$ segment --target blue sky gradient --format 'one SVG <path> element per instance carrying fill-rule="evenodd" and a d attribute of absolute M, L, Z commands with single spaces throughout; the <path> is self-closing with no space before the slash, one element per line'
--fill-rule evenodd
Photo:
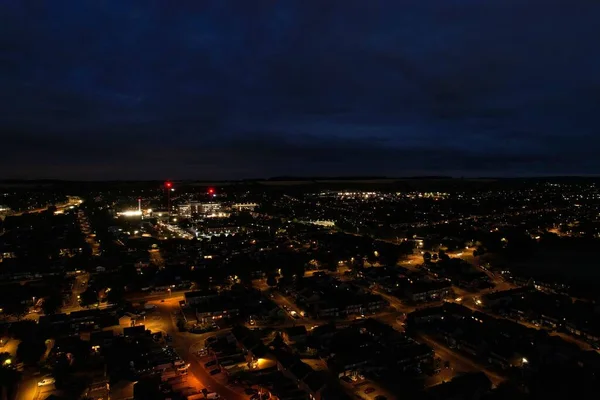
<path fill-rule="evenodd" d="M 388 175 L 516 176 L 600 173 L 600 50 L 600 2 L 591 0 L 482 0 L 297 1 L 293 0 L 63 1 L 32 1 L 0 0 L 0 134 L 3 138 L 0 178 L 130 179 L 229 179 L 291 175 Z"/>

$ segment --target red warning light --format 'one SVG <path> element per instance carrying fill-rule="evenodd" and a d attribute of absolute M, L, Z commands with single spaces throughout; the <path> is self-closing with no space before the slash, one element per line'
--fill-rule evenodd
<path fill-rule="evenodd" d="M 215 190 L 213 188 L 209 188 L 208 191 L 209 194 L 214 194 Z"/>
<path fill-rule="evenodd" d="M 171 188 L 172 187 L 172 183 L 170 182 L 165 182 L 165 186 L 168 188 Z"/>

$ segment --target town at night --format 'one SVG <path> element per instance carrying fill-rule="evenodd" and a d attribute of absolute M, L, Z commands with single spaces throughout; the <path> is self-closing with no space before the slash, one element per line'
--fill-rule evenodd
<path fill-rule="evenodd" d="M 0 400 L 600 400 L 600 191 L 600 2 L 589 0 L 370 0 L 149 0 L 138 2 L 111 0 L 0 0 Z"/>

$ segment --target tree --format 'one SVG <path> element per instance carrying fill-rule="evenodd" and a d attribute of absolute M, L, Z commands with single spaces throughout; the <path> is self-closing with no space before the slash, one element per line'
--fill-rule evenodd
<path fill-rule="evenodd" d="M 45 315 L 49 315 L 57 313 L 61 308 L 63 304 L 63 300 L 61 294 L 56 292 L 45 298 L 42 304 L 42 309 Z"/>
<path fill-rule="evenodd" d="M 431 261 L 432 257 L 431 253 L 430 252 L 426 252 L 423 254 L 423 258 L 425 263 L 429 263 Z"/>
<path fill-rule="evenodd" d="M 11 316 L 19 320 L 27 314 L 29 309 L 28 305 L 18 299 L 14 299 L 13 301 L 10 301 L 4 304 L 3 309 L 3 313 L 7 315 Z"/>
<path fill-rule="evenodd" d="M 35 321 L 31 320 L 23 320 L 10 326 L 10 335 L 16 339 L 22 341 L 35 335 L 36 335 L 38 330 L 40 326 Z"/>
<path fill-rule="evenodd" d="M 377 262 L 379 257 L 378 256 L 379 253 L 376 251 L 372 252 L 367 253 L 367 259 L 368 263 L 372 265 L 376 263 Z"/>
<path fill-rule="evenodd" d="M 20 379 L 20 374 L 14 367 L 13 361 L 10 353 L 4 352 L 0 354 L 0 392 L 4 387 L 8 394 L 7 398 L 13 398 L 16 386 Z"/>
<path fill-rule="evenodd" d="M 34 365 L 39 362 L 42 356 L 46 350 L 46 346 L 44 340 L 40 338 L 34 336 L 28 338 L 24 340 L 19 343 L 16 354 L 19 359 L 26 365 Z"/>
<path fill-rule="evenodd" d="M 285 345 L 285 342 L 283 338 L 279 332 L 277 332 L 273 340 L 269 345 L 270 346 L 272 346 L 276 348 L 279 348 Z"/>
<path fill-rule="evenodd" d="M 113 304 L 118 305 L 122 304 L 125 300 L 124 294 L 124 288 L 119 286 L 116 286 L 107 291 L 106 295 L 106 299 L 109 304 Z"/>
<path fill-rule="evenodd" d="M 180 332 L 182 332 L 186 331 L 186 326 L 185 322 L 181 319 L 178 319 L 176 325 Z"/>
<path fill-rule="evenodd" d="M 288 280 L 296 279 L 300 279 L 304 276 L 305 272 L 305 260 L 300 255 L 294 254 L 286 254 L 281 258 L 280 263 L 283 277 Z"/>
<path fill-rule="evenodd" d="M 252 271 L 247 264 L 246 268 L 243 268 L 239 269 L 239 271 L 237 275 L 240 282 L 246 285 L 251 285 L 252 283 Z"/>
<path fill-rule="evenodd" d="M 448 256 L 444 250 L 439 250 L 439 256 L 438 256 L 440 260 L 445 261 L 449 260 L 450 257 Z"/>
<path fill-rule="evenodd" d="M 82 293 L 81 292 L 80 299 L 81 305 L 85 307 L 89 307 L 91 305 L 98 303 L 98 294 L 93 288 L 89 287 Z"/>
<path fill-rule="evenodd" d="M 276 277 L 272 274 L 269 274 L 267 278 L 267 282 L 266 282 L 268 286 L 273 287 L 277 286 L 277 281 Z"/>

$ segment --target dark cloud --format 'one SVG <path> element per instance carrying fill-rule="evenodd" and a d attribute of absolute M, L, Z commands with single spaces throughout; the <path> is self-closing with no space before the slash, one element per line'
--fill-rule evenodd
<path fill-rule="evenodd" d="M 600 56 L 598 50 L 600 3 L 586 0 L 564 1 L 471 0 L 411 2 L 378 0 L 365 5 L 364 1 L 212 1 L 143 2 L 145 3 L 68 1 L 57 3 L 5 1 L 0 6 L 0 133 L 2 141 L 0 177 L 57 177 L 82 179 L 143 178 L 237 178 L 282 175 L 409 175 L 414 174 L 503 175 L 600 174 L 600 163 L 594 155 L 600 151 L 600 74 Z"/>

